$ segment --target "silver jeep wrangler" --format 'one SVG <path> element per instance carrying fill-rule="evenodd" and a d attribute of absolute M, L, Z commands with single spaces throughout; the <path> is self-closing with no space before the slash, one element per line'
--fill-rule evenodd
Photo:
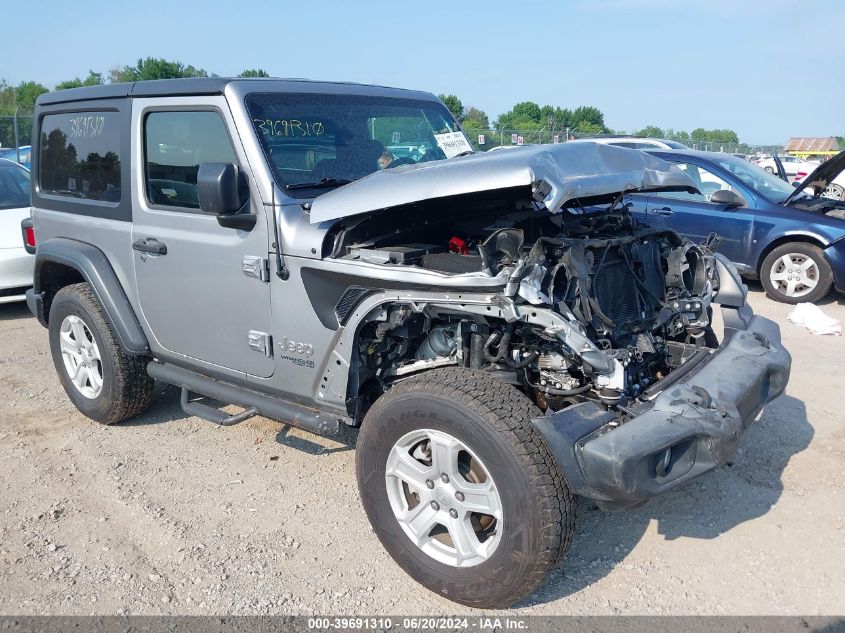
<path fill-rule="evenodd" d="M 150 405 L 154 379 L 180 387 L 185 412 L 227 426 L 259 414 L 320 434 L 337 433 L 340 423 L 358 427 L 357 475 L 362 503 L 387 552 L 417 581 L 451 600 L 477 607 L 505 607 L 528 595 L 565 554 L 574 532 L 574 495 L 590 497 L 609 510 L 632 507 L 724 464 L 735 451 L 743 429 L 787 385 L 790 363 L 775 324 L 752 314 L 741 279 L 728 261 L 670 232 L 636 224 L 626 210 L 628 192 L 695 189 L 694 183 L 674 166 L 635 150 L 587 143 L 520 147 L 507 152 L 475 153 L 445 105 L 428 93 L 343 83 L 211 78 L 104 85 L 41 95 L 33 144 L 33 215 L 37 246 L 34 286 L 26 300 L 48 332 L 54 364 L 68 396 L 84 415 L 108 425 L 140 414 Z M 719 304 L 726 328 L 719 338 L 711 327 L 712 308 Z M 210 405 L 211 400 L 244 408 L 234 415 Z"/>

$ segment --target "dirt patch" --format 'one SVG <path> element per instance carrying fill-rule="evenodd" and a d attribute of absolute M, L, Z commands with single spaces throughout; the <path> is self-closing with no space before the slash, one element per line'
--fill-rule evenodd
<path fill-rule="evenodd" d="M 220 428 L 182 413 L 175 389 L 158 387 L 155 406 L 141 418 L 116 427 L 102 427 L 78 414 L 63 394 L 49 355 L 46 332 L 20 304 L 0 308 L 0 614 L 156 614 L 465 613 L 473 611 L 442 599 L 418 586 L 388 558 L 369 527 L 357 495 L 353 468 L 356 431 L 348 430 L 336 441 L 312 436 L 266 419 L 254 419 L 233 428 Z M 769 301 L 757 290 L 751 294 L 755 310 L 779 322 L 795 363 L 789 389 L 751 426 L 733 463 L 629 513 L 605 513 L 581 501 L 577 535 L 567 559 L 540 588 L 511 614 L 835 614 L 845 612 L 845 489 L 845 415 L 841 405 L 845 338 L 817 337 L 785 320 L 790 307 Z M 822 308 L 845 323 L 845 303 L 833 299 Z"/>

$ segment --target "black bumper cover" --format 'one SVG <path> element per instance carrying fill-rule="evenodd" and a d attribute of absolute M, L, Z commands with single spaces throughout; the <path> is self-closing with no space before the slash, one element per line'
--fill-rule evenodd
<path fill-rule="evenodd" d="M 576 494 L 595 499 L 606 509 L 619 509 L 639 505 L 652 497 L 689 481 L 726 463 L 735 452 L 742 433 L 765 405 L 783 392 L 789 377 L 791 358 L 780 342 L 780 332 L 776 322 L 754 315 L 744 323 L 745 327 L 732 333 L 721 346 L 680 380 L 657 392 L 653 399 L 634 408 L 635 418 L 618 425 L 618 413 L 608 411 L 597 403 L 587 402 L 538 418 L 533 421 L 546 438 L 568 483 Z"/>

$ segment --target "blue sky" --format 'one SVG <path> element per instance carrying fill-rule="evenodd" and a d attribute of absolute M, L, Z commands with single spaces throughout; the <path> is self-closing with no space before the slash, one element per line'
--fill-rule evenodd
<path fill-rule="evenodd" d="M 725 127 L 735 129 L 742 140 L 753 143 L 782 143 L 790 136 L 845 135 L 845 2 L 834 0 L 697 0 L 603 0 L 479 2 L 303 2 L 144 0 L 140 2 L 43 0 L 6 3 L 3 22 L 16 24 L 17 35 L 0 37 L 0 77 L 13 84 L 31 78 L 51 87 L 58 81 L 135 62 L 140 57 L 153 56 L 179 60 L 221 75 L 236 74 L 246 67 L 264 67 L 271 75 L 366 82 L 457 94 L 465 104 L 482 108 L 493 118 L 522 99 L 568 107 L 593 104 L 603 111 L 610 128 L 632 130 L 649 124 L 678 129 Z"/>

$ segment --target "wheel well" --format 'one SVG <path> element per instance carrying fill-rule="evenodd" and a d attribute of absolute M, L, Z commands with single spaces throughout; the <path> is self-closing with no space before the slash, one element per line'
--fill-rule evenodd
<path fill-rule="evenodd" d="M 49 319 L 50 307 L 55 294 L 62 288 L 72 284 L 84 282 L 85 280 L 81 273 L 74 268 L 65 264 L 50 261 L 46 261 L 40 264 L 38 273 L 39 281 L 39 289 L 43 294 L 44 318 L 46 323 Z"/>
<path fill-rule="evenodd" d="M 779 237 L 766 246 L 760 256 L 755 269 L 759 276 L 763 262 L 768 255 L 776 248 L 782 245 L 790 243 L 804 243 L 812 245 L 824 250 L 825 246 L 819 239 L 810 236 L 797 234 L 795 235 L 788 235 Z"/>

